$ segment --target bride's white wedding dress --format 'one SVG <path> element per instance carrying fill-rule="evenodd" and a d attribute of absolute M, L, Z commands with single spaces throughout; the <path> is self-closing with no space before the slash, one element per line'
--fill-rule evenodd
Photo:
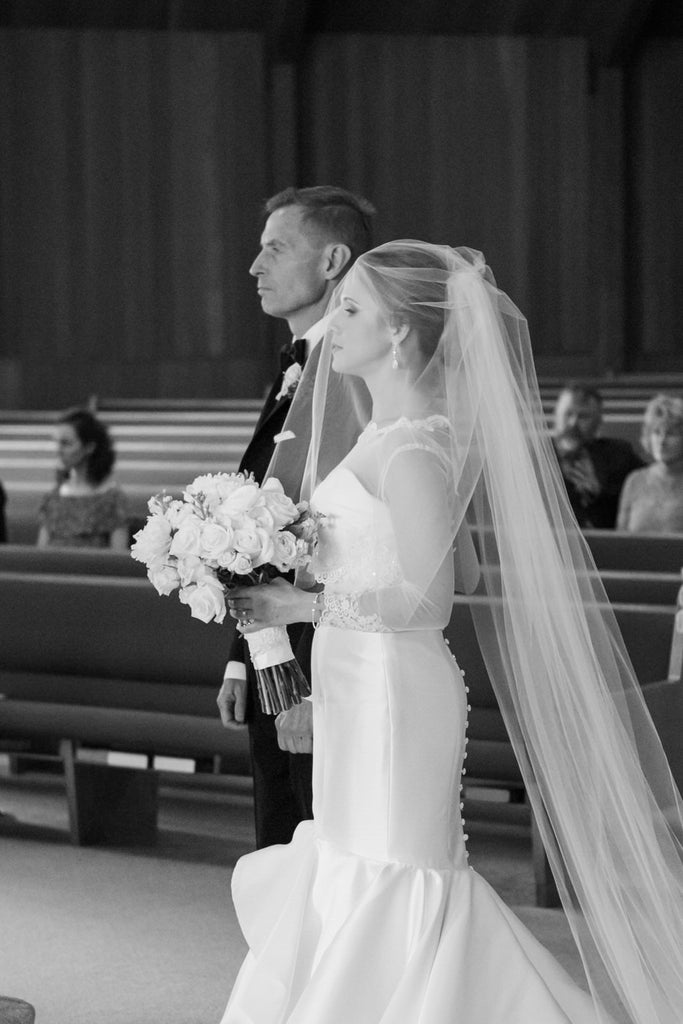
<path fill-rule="evenodd" d="M 351 455 L 318 486 L 312 504 L 325 515 L 314 570 L 325 587 L 326 611 L 315 637 L 313 655 L 314 733 L 314 821 L 301 823 L 290 845 L 265 848 L 241 859 L 234 872 L 232 897 L 249 948 L 222 1024 L 591 1024 L 596 1018 L 592 1003 L 468 863 L 460 794 L 466 744 L 467 698 L 463 676 L 442 635 L 449 609 L 439 600 L 422 606 L 419 628 L 389 628 L 377 611 L 397 604 L 363 600 L 363 595 L 400 593 L 406 584 L 398 557 L 395 522 L 379 481 L 369 481 L 373 466 L 410 473 L 410 460 L 433 455 L 442 423 L 437 416 L 423 422 L 366 429 Z"/>

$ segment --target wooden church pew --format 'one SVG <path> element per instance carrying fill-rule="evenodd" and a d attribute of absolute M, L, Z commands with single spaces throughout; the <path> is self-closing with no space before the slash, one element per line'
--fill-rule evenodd
<path fill-rule="evenodd" d="M 584 535 L 599 570 L 678 573 L 683 566 L 683 534 L 636 534 L 619 531 L 601 530 L 585 530 Z"/>
<path fill-rule="evenodd" d="M 79 761 L 78 750 L 81 744 L 116 750 L 183 757 L 221 756 L 226 771 L 238 774 L 250 774 L 247 732 L 222 728 L 215 702 L 234 628 L 232 618 L 221 625 L 200 623 L 173 597 L 161 599 L 146 579 L 112 576 L 0 571 L 0 737 L 59 740 L 64 762 L 72 840 L 77 843 L 150 841 L 155 836 L 157 775 L 151 770 L 128 769 Z"/>
<path fill-rule="evenodd" d="M 146 567 L 132 558 L 129 552 L 120 552 L 107 549 L 73 548 L 38 548 L 34 545 L 0 544 L 0 572 L 13 572 L 34 574 L 53 573 L 60 574 L 141 577 L 146 577 Z"/>

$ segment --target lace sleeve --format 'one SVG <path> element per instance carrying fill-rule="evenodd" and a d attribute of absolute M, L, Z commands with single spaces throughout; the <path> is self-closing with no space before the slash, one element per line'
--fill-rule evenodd
<path fill-rule="evenodd" d="M 322 608 L 319 624 L 325 624 L 345 629 L 350 629 L 365 632 L 385 632 L 390 631 L 376 614 L 363 614 L 361 607 L 362 595 L 332 593 L 323 591 Z"/>

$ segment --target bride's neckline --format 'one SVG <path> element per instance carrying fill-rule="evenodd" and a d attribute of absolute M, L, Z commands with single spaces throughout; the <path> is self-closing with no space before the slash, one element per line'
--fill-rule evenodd
<path fill-rule="evenodd" d="M 375 436 L 406 426 L 415 427 L 425 427 L 431 431 L 437 422 L 449 423 L 448 417 L 442 414 L 432 414 L 425 417 L 419 417 L 411 418 L 407 416 L 402 416 L 394 420 L 386 422 L 379 422 L 372 420 L 368 423 L 360 435 L 362 436 L 367 434 Z"/>

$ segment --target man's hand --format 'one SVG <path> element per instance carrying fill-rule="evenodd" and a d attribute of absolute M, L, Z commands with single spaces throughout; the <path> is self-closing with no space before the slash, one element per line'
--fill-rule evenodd
<path fill-rule="evenodd" d="M 596 475 L 592 461 L 588 457 L 584 455 L 569 468 L 565 470 L 567 478 L 571 481 L 578 491 L 592 497 L 597 496 L 601 491 L 601 487 Z"/>
<path fill-rule="evenodd" d="M 313 753 L 313 732 L 312 705 L 310 701 L 305 700 L 276 716 L 275 722 L 280 749 L 294 753 Z"/>
<path fill-rule="evenodd" d="M 226 728 L 244 728 L 246 711 L 247 683 L 245 679 L 227 676 L 224 680 L 216 700 L 219 710 L 222 723 Z"/>
<path fill-rule="evenodd" d="M 229 591 L 227 601 L 229 612 L 232 617 L 238 620 L 240 632 L 247 634 L 268 626 L 285 625 L 302 621 L 312 621 L 312 611 L 315 594 L 298 588 L 281 578 L 276 578 L 270 583 L 251 586 L 237 587 Z"/>

